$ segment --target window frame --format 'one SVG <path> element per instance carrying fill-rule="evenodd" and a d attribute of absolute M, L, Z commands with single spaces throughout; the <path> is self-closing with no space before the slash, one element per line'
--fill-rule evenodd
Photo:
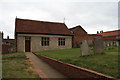
<path fill-rule="evenodd" d="M 50 38 L 48 37 L 42 37 L 41 40 L 41 46 L 49 46 L 50 44 L 49 45 Z"/>
<path fill-rule="evenodd" d="M 58 46 L 65 46 L 65 38 L 58 38 Z"/>

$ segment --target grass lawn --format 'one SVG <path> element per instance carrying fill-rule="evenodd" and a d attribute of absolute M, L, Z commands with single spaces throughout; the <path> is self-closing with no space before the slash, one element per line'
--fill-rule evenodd
<path fill-rule="evenodd" d="M 117 55 L 118 51 L 118 47 L 114 47 L 109 49 L 109 48 L 108 46 L 105 50 L 105 54 L 99 55 L 93 55 L 85 57 L 80 57 L 80 50 L 79 48 L 75 48 L 62 50 L 57 50 L 41 51 L 36 53 L 38 53 L 46 56 L 51 57 L 58 60 L 68 63 L 76 65 L 82 67 L 90 69 L 101 73 L 109 75 L 115 77 L 120 77 L 120 75 L 118 73 L 118 53 Z M 93 52 L 93 50 L 90 51 Z M 93 54 L 92 52 L 91 54 Z"/>
<path fill-rule="evenodd" d="M 8 54 L 4 54 L 3 53 L 2 58 L 26 58 L 26 57 L 24 53 L 10 53 Z"/>
<path fill-rule="evenodd" d="M 25 59 L 26 57 L 24 53 L 8 53 L 10 54 L 5 54 L 1 56 L 4 58 L 12 58 L 12 60 L 7 59 L 9 60 L 2 60 L 2 77 L 5 78 L 39 78 L 38 74 L 34 71 L 33 67 L 31 67 L 32 65 L 29 60 Z"/>

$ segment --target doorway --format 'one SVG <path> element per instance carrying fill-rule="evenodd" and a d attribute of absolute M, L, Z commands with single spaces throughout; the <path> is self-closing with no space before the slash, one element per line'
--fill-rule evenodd
<path fill-rule="evenodd" d="M 25 52 L 30 52 L 31 50 L 31 37 L 25 37 Z"/>

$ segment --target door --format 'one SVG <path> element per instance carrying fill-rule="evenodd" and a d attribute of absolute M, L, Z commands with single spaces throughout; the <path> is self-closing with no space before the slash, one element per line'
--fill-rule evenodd
<path fill-rule="evenodd" d="M 30 52 L 31 50 L 30 51 L 31 47 L 31 37 L 25 37 L 25 52 Z"/>

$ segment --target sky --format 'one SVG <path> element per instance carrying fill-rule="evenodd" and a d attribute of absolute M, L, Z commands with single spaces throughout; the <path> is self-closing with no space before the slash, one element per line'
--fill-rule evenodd
<path fill-rule="evenodd" d="M 86 30 L 88 34 L 96 34 L 97 31 L 102 31 L 100 30 L 107 31 L 118 30 L 118 0 L 0 0 L 0 31 L 3 31 L 4 33 L 4 37 L 5 39 L 8 35 L 10 38 L 14 38 L 15 20 L 16 16 L 18 18 L 25 19 L 29 19 L 43 21 L 55 22 L 59 22 L 63 23 L 65 17 L 65 23 L 69 29 L 70 28 L 74 27 L 81 24 L 82 28 Z"/>

